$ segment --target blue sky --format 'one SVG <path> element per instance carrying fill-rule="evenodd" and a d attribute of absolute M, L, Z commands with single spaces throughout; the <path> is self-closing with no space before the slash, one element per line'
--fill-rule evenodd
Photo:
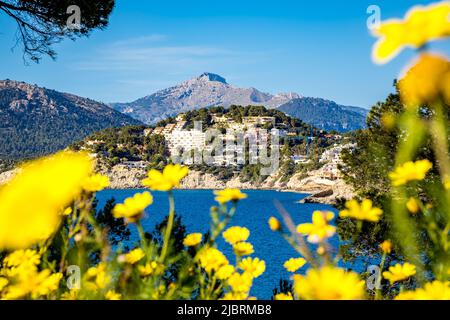
<path fill-rule="evenodd" d="M 369 57 L 374 40 L 366 27 L 368 5 L 375 4 L 381 8 L 382 19 L 402 17 L 409 7 L 415 4 L 427 4 L 435 1 L 386 0 L 380 1 L 351 0 L 341 1 L 324 0 L 310 1 L 255 1 L 251 0 L 205 1 L 156 1 L 118 0 L 107 30 L 95 31 L 88 39 L 80 39 L 74 42 L 67 40 L 55 46 L 59 56 L 55 62 L 46 57 L 38 64 L 24 65 L 20 48 L 10 49 L 14 46 L 15 24 L 5 16 L 0 14 L 0 77 L 24 81 L 106 102 L 128 102 L 196 76 L 206 71 L 221 74 L 229 83 L 243 87 L 253 87 L 271 93 L 294 91 L 306 96 L 315 96 L 334 100 L 342 104 L 369 107 L 386 96 L 392 89 L 392 82 L 413 56 L 413 51 L 407 50 L 389 64 L 382 66 L 374 65 Z M 448 55 L 450 48 L 447 44 L 438 43 L 433 48 Z"/>

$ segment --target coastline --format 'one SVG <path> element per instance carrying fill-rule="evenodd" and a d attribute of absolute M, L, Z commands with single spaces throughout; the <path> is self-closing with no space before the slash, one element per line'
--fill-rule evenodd
<path fill-rule="evenodd" d="M 351 187 L 346 184 L 342 179 L 336 179 L 332 180 L 323 178 L 319 171 L 315 171 L 309 172 L 307 177 L 301 177 L 300 174 L 294 174 L 289 180 L 282 182 L 278 179 L 277 175 L 270 176 L 264 181 L 260 183 L 246 182 L 241 182 L 239 178 L 235 177 L 226 181 L 220 180 L 211 174 L 206 174 L 196 171 L 190 171 L 183 181 L 178 189 L 183 190 L 218 190 L 228 188 L 236 188 L 242 190 L 263 190 L 283 192 L 289 192 L 306 195 L 304 198 L 300 199 L 301 203 L 313 203 L 335 205 L 338 199 L 342 198 L 347 200 L 352 198 L 354 193 Z M 138 168 L 126 168 L 122 166 L 117 166 L 110 168 L 100 168 L 99 172 L 107 176 L 110 180 L 110 185 L 108 189 L 112 190 L 137 189 L 144 189 L 140 182 L 146 173 L 144 169 Z M 14 177 L 19 171 L 17 168 L 6 172 L 0 173 L 0 185 L 6 183 Z"/>

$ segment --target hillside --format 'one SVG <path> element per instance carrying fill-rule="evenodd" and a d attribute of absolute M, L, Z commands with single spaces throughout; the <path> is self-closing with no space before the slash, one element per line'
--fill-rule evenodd
<path fill-rule="evenodd" d="M 294 99 L 279 107 L 277 109 L 284 112 L 305 122 L 325 130 L 330 131 L 346 132 L 359 129 L 365 127 L 365 120 L 368 113 L 368 110 L 356 107 L 351 107 L 339 105 L 332 101 L 316 98 L 303 97 L 301 98 Z"/>
<path fill-rule="evenodd" d="M 334 136 L 289 116 L 275 109 L 269 109 L 259 106 L 231 106 L 230 108 L 218 107 L 206 108 L 186 112 L 176 118 L 172 117 L 158 123 L 156 127 L 130 126 L 117 129 L 107 129 L 93 134 L 81 142 L 73 144 L 72 148 L 79 150 L 84 149 L 96 154 L 100 168 L 110 176 L 113 181 L 117 181 L 120 176 L 129 177 L 128 183 L 116 182 L 115 187 L 131 187 L 137 181 L 134 176 L 130 176 L 129 171 L 142 173 L 149 168 L 161 168 L 170 161 L 170 153 L 168 140 L 171 136 L 170 129 L 177 125 L 183 125 L 179 130 L 186 130 L 186 136 L 194 126 L 194 121 L 201 121 L 204 129 L 213 128 L 223 132 L 229 126 L 243 125 L 247 117 L 266 117 L 273 118 L 273 123 L 258 126 L 265 129 L 277 128 L 284 133 L 280 138 L 280 165 L 275 178 L 282 183 L 287 181 L 295 173 L 317 169 L 321 166 L 318 160 L 325 149 L 340 142 L 342 137 L 338 135 Z M 200 164 L 190 165 L 191 169 L 206 174 L 213 174 L 218 180 L 227 181 L 237 179 L 243 183 L 255 183 L 260 184 L 267 178 L 260 175 L 261 164 L 250 164 L 247 157 L 245 164 L 237 166 L 229 165 L 212 165 Z M 218 118 L 223 119 L 230 119 L 226 123 L 214 121 Z"/>
<path fill-rule="evenodd" d="M 92 133 L 105 128 L 136 124 L 140 122 L 114 110 L 104 104 L 88 99 L 79 97 L 68 93 L 63 93 L 18 81 L 2 80 L 0 86 L 0 159 L 22 159 L 31 158 L 54 152 L 64 148 L 75 141 L 80 140 Z"/>
<path fill-rule="evenodd" d="M 198 77 L 185 81 L 180 84 L 157 92 L 129 103 L 116 103 L 110 104 L 113 108 L 147 124 L 153 124 L 182 112 L 215 106 L 229 107 L 233 105 L 254 105 L 263 106 L 269 109 L 278 108 L 283 111 L 287 110 L 293 116 L 322 129 L 342 131 L 344 132 L 365 127 L 365 117 L 368 111 L 362 108 L 341 106 L 331 101 L 317 98 L 305 98 L 296 93 L 281 93 L 274 95 L 260 91 L 254 88 L 240 88 L 232 85 L 219 75 L 211 73 L 205 73 Z"/>
<path fill-rule="evenodd" d="M 254 88 L 241 88 L 231 85 L 222 77 L 216 74 L 210 73 L 205 73 L 197 77 L 186 81 L 180 84 L 160 91 L 130 103 L 116 103 L 110 104 L 113 108 L 140 120 L 145 123 L 149 124 L 153 124 L 168 117 L 191 110 L 214 106 L 221 106 L 228 107 L 231 105 L 263 105 L 269 108 L 274 108 L 294 98 L 300 97 L 300 95 L 293 93 L 282 93 L 274 95 L 260 91 Z"/>

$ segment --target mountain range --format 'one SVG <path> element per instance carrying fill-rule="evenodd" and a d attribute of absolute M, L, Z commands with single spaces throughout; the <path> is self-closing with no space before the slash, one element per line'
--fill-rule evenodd
<path fill-rule="evenodd" d="M 71 143 L 82 139 L 92 133 L 109 127 L 113 127 L 136 124 L 142 124 L 139 121 L 112 109 L 106 105 L 95 101 L 67 93 L 63 93 L 18 81 L 6 80 L 0 80 L 0 159 L 25 159 L 51 153 L 66 147 Z"/>
<path fill-rule="evenodd" d="M 133 125 L 152 124 L 183 112 L 216 106 L 228 107 L 232 105 L 249 106 L 247 105 L 264 106 L 270 109 L 276 109 L 314 126 L 328 131 L 333 130 L 344 132 L 361 128 L 365 126 L 366 109 L 339 105 L 332 101 L 316 98 L 304 97 L 296 93 L 282 93 L 274 95 L 260 91 L 254 88 L 241 88 L 231 85 L 221 76 L 211 73 L 204 73 L 198 77 L 183 82 L 179 85 L 165 89 L 130 103 L 115 103 L 108 105 L 89 99 L 13 80 L 0 80 L 0 159 L 27 159 L 51 153 L 64 148 L 74 142 L 78 141 L 95 132 L 106 128 Z"/>
<path fill-rule="evenodd" d="M 357 107 L 342 106 L 334 102 L 318 98 L 304 97 L 294 92 L 286 93 L 281 93 L 274 95 L 260 91 L 254 88 L 242 88 L 231 85 L 220 75 L 206 72 L 195 78 L 185 81 L 180 84 L 160 91 L 128 103 L 110 103 L 111 107 L 134 118 L 147 124 L 153 124 L 168 117 L 191 110 L 217 106 L 229 107 L 231 105 L 260 105 L 269 108 L 276 108 L 292 116 L 325 130 L 334 130 L 344 132 L 365 127 L 365 120 L 368 110 Z"/>

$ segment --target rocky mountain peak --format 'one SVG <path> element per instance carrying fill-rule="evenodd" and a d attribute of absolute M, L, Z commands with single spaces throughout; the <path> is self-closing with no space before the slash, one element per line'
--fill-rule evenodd
<path fill-rule="evenodd" d="M 199 80 L 198 81 L 219 82 L 224 84 L 228 84 L 227 83 L 226 79 L 217 74 L 206 72 L 205 72 L 195 79 Z"/>

